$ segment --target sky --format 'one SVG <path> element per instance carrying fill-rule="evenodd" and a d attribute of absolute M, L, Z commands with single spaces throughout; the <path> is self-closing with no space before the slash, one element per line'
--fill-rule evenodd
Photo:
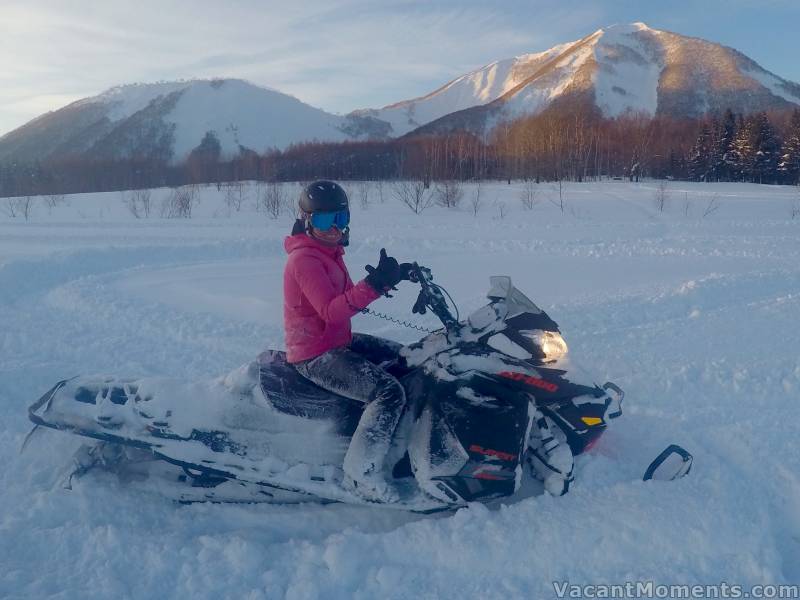
<path fill-rule="evenodd" d="M 313 106 L 342 114 L 358 108 L 373 108 L 426 94 L 456 77 L 494 61 L 546 49 L 556 44 L 573 41 L 611 24 L 643 21 L 651 27 L 703 38 L 736 48 L 779 76 L 800 83 L 799 0 L 450 0 L 434 1 L 330 0 L 225 0 L 0 0 L 0 136 L 39 115 L 120 84 L 197 78 L 236 77 L 288 93 Z"/>

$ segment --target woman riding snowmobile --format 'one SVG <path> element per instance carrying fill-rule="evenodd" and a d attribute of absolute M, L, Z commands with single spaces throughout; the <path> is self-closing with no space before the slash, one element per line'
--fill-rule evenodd
<path fill-rule="evenodd" d="M 284 325 L 288 360 L 302 376 L 328 391 L 366 404 L 343 461 L 344 485 L 366 499 L 387 502 L 396 500 L 396 493 L 384 478 L 383 464 L 393 435 L 406 403 L 405 392 L 398 380 L 378 365 L 384 361 L 397 359 L 401 345 L 391 341 L 362 334 L 352 334 L 350 319 L 401 281 L 409 278 L 409 263 L 400 264 L 382 249 L 377 267 L 367 267 L 369 274 L 354 286 L 342 257 L 349 238 L 349 199 L 342 187 L 332 181 L 317 181 L 304 188 L 299 200 L 299 214 L 291 235 L 286 238 L 284 245 L 289 256 L 284 271 Z"/>
<path fill-rule="evenodd" d="M 36 425 L 26 442 L 41 425 L 98 441 L 80 447 L 70 479 L 96 467 L 153 481 L 154 488 L 182 502 L 282 502 L 313 501 L 379 504 L 407 510 L 427 512 L 514 496 L 522 487 L 525 462 L 550 494 L 566 493 L 572 480 L 573 456 L 583 453 L 600 438 L 610 421 L 621 415 L 622 390 L 609 381 L 601 387 L 570 361 L 558 324 L 514 286 L 508 276 L 491 276 L 487 303 L 462 320 L 453 301 L 424 265 L 399 263 L 381 250 L 380 260 L 363 281 L 353 284 L 342 258 L 348 235 L 349 215 L 346 193 L 335 182 L 319 181 L 306 188 L 300 198 L 300 212 L 293 231 L 284 241 L 288 256 L 284 274 L 286 352 L 269 349 L 223 378 L 185 382 L 156 378 L 81 376 L 60 381 L 29 407 L 29 417 Z M 420 286 L 412 313 L 431 312 L 443 325 L 409 346 L 351 332 L 350 318 L 405 278 Z M 662 478 L 661 466 L 667 465 L 675 477 L 689 472 L 691 455 L 670 447 L 652 464 L 644 478 Z"/>

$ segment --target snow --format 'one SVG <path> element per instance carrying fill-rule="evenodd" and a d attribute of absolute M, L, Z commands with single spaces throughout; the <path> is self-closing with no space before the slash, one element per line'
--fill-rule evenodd
<path fill-rule="evenodd" d="M 289 213 L 276 221 L 254 211 L 252 187 L 242 212 L 228 212 L 216 187 L 203 188 L 192 220 L 133 219 L 115 193 L 78 195 L 49 212 L 43 202 L 37 204 L 29 223 L 0 214 L 0 447 L 5 460 L 0 475 L 0 598 L 194 597 L 199 598 L 555 598 L 553 581 L 577 584 L 652 581 L 659 584 L 694 583 L 785 584 L 800 581 L 800 447 L 795 426 L 800 391 L 800 223 L 789 216 L 799 192 L 789 187 L 671 182 L 665 212 L 655 209 L 656 183 L 603 182 L 568 185 L 565 212 L 549 201 L 525 211 L 518 199 L 521 185 L 484 184 L 478 219 L 467 209 L 430 208 L 419 217 L 394 201 L 353 207 L 352 241 L 345 258 L 356 278 L 384 246 L 400 260 L 414 259 L 429 267 L 466 315 L 486 303 L 489 275 L 503 274 L 559 323 L 572 355 L 597 381 L 613 380 L 626 391 L 624 412 L 590 453 L 576 460 L 574 485 L 565 497 L 534 494 L 512 505 L 472 505 L 453 514 L 427 516 L 370 508 L 329 505 L 180 505 L 110 476 L 88 476 L 66 491 L 60 482 L 79 440 L 48 430 L 18 454 L 29 425 L 26 408 L 58 380 L 81 373 L 109 373 L 136 378 L 212 379 L 253 360 L 263 348 L 283 346 L 281 299 L 282 239 L 292 225 Z M 676 482 L 640 481 L 646 465 L 672 441 L 696 456 L 691 474 Z M 372 308 L 434 329 L 435 317 L 410 314 L 417 291 L 406 282 L 394 298 L 377 301 Z M 410 343 L 419 333 L 367 315 L 357 316 L 353 328 Z M 537 197 L 558 199 L 554 186 L 542 183 Z M 715 198 L 720 210 L 702 215 Z M 155 206 L 170 190 L 155 190 Z M 505 219 L 495 202 L 505 202 Z"/>
<path fill-rule="evenodd" d="M 527 79 L 549 60 L 559 55 L 575 42 L 555 46 L 543 52 L 522 55 L 492 63 L 459 77 L 426 96 L 394 104 L 375 111 L 375 117 L 391 123 L 393 135 L 400 136 L 418 127 L 451 113 L 492 102 L 507 93 Z"/>
<path fill-rule="evenodd" d="M 262 154 L 271 148 L 283 149 L 295 142 L 319 140 L 340 141 L 347 137 L 336 128 L 342 123 L 342 118 L 312 107 L 286 94 L 258 87 L 240 80 L 227 80 L 218 82 L 198 82 L 188 87 L 166 119 L 177 126 L 174 150 L 176 158 L 184 157 L 199 144 L 206 131 L 214 131 L 219 139 L 224 157 L 238 156 L 240 145 Z"/>
<path fill-rule="evenodd" d="M 586 68 L 591 69 L 597 104 L 606 116 L 615 117 L 630 111 L 656 114 L 658 86 L 663 63 L 653 44 L 647 44 L 659 32 L 642 23 L 614 25 L 598 31 L 584 39 L 587 43 L 577 46 L 582 40 L 561 44 L 542 52 L 497 61 L 460 77 L 426 96 L 384 107 L 373 114 L 392 124 L 394 135 L 400 135 L 450 113 L 485 104 L 506 96 L 502 114 L 490 122 L 493 126 L 498 119 L 514 118 L 539 112 L 574 86 L 583 84 L 578 81 L 579 76 Z M 518 90 L 513 91 L 536 73 L 537 77 Z"/>
<path fill-rule="evenodd" d="M 515 118 L 540 112 L 551 102 L 566 92 L 573 84 L 576 73 L 594 56 L 592 45 L 585 45 L 557 60 L 549 73 L 525 86 L 510 96 L 504 106 L 505 114 L 503 118 Z"/>
<path fill-rule="evenodd" d="M 786 81 L 762 69 L 758 68 L 749 70 L 744 71 L 746 75 L 754 79 L 769 90 L 772 94 L 781 98 L 791 103 L 800 104 L 800 97 L 790 92 L 785 86 Z"/>
<path fill-rule="evenodd" d="M 342 141 L 348 137 L 338 129 L 344 123 L 344 118 L 310 106 L 289 95 L 236 79 L 198 80 L 118 86 L 96 96 L 79 101 L 76 105 L 98 103 L 107 105 L 109 120 L 116 122 L 128 118 L 147 107 L 153 101 L 175 92 L 181 92 L 176 104 L 162 118 L 167 124 L 175 124 L 174 161 L 184 160 L 209 131 L 213 131 L 220 142 L 223 158 L 230 158 L 239 154 L 241 145 L 262 154 L 273 148 L 284 149 L 293 143 L 304 141 Z"/>
<path fill-rule="evenodd" d="M 590 75 L 596 103 L 606 117 L 615 117 L 628 112 L 655 114 L 658 104 L 658 89 L 660 76 L 664 65 L 654 40 L 659 32 L 642 23 L 633 23 L 612 26 L 598 30 L 586 38 L 571 51 L 554 62 L 549 70 L 508 97 L 504 107 L 504 116 L 495 118 L 514 118 L 538 113 L 563 94 L 587 87 L 586 74 Z M 556 56 L 573 46 L 575 42 L 558 47 L 559 51 L 550 55 Z"/>
<path fill-rule="evenodd" d="M 144 108 L 159 97 L 166 96 L 174 92 L 186 89 L 192 83 L 185 81 L 177 81 L 152 84 L 133 84 L 114 87 L 95 97 L 91 97 L 80 101 L 76 105 L 98 102 L 109 105 L 108 117 L 113 122 L 127 118 Z"/>
<path fill-rule="evenodd" d="M 501 60 L 461 76 L 428 95 L 367 112 L 392 124 L 394 135 L 401 135 L 451 113 L 496 101 L 501 110 L 488 116 L 486 124 L 487 133 L 502 121 L 537 114 L 566 94 L 584 91 L 592 92 L 597 106 L 606 117 L 617 117 L 626 113 L 655 114 L 659 107 L 659 90 L 663 87 L 662 75 L 666 67 L 684 68 L 687 61 L 693 65 L 692 70 L 705 74 L 694 86 L 712 96 L 738 90 L 740 76 L 750 77 L 773 94 L 795 104 L 800 104 L 786 81 L 758 67 L 741 66 L 736 54 L 730 49 L 713 43 L 650 28 L 643 22 L 607 26 L 580 40 L 559 45 L 542 52 Z"/>
<path fill-rule="evenodd" d="M 663 62 L 656 54 L 652 45 L 645 43 L 639 33 L 652 31 L 640 22 L 632 25 L 611 27 L 605 30 L 595 48 L 595 57 L 599 65 L 594 78 L 596 104 L 606 117 L 616 117 L 629 111 L 655 115 L 658 104 L 658 88 Z"/>

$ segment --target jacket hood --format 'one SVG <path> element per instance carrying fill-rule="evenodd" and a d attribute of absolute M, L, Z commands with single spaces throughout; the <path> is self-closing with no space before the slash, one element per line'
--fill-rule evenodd
<path fill-rule="evenodd" d="M 310 236 L 304 233 L 287 236 L 284 241 L 284 247 L 288 255 L 299 248 L 311 248 L 318 252 L 322 252 L 332 257 L 344 254 L 344 247 L 340 245 L 334 246 L 329 246 L 322 243 Z"/>

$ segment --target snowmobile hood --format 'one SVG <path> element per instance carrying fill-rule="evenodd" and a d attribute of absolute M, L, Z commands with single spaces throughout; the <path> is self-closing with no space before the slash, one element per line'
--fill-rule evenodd
<path fill-rule="evenodd" d="M 284 240 L 284 247 L 288 255 L 299 248 L 311 248 L 316 251 L 321 252 L 335 258 L 344 254 L 344 247 L 340 245 L 334 246 L 328 246 L 309 236 L 304 233 L 287 236 Z"/>

